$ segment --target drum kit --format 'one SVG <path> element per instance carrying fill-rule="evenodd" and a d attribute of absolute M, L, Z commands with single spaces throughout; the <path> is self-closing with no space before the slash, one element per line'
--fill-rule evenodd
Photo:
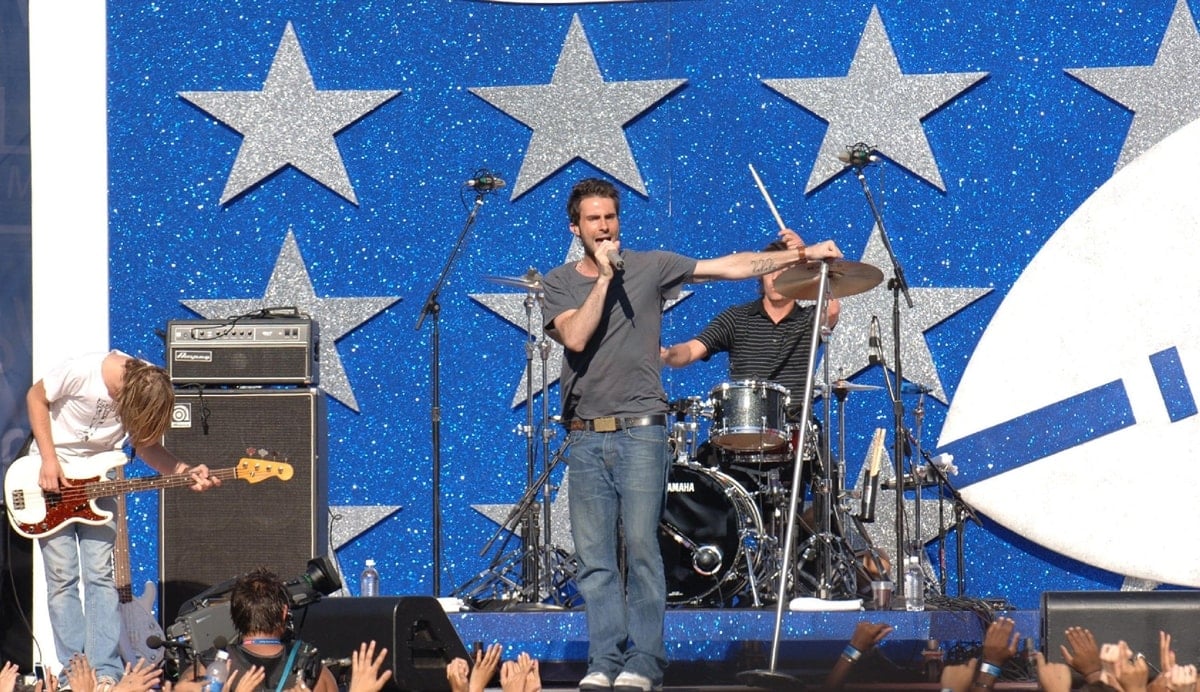
<path fill-rule="evenodd" d="M 831 406 L 826 405 L 823 421 L 810 414 L 812 400 L 828 392 L 841 407 L 849 393 L 883 388 L 840 381 L 830 382 L 827 364 L 820 385 L 810 372 L 808 392 L 792 392 L 777 383 L 763 380 L 728 381 L 713 387 L 706 398 L 691 396 L 672 402 L 669 441 L 672 457 L 660 533 L 669 605 L 703 607 L 760 606 L 783 597 L 856 598 L 871 575 L 887 571 L 885 563 L 863 564 L 858 557 L 865 551 L 879 558 L 852 507 L 856 498 L 844 485 L 844 459 L 832 460 L 828 433 Z M 488 569 L 453 593 L 466 601 L 574 606 L 573 560 L 555 545 L 549 533 L 550 472 L 566 450 L 549 453 L 550 425 L 542 426 L 543 463 L 537 478 L 531 419 L 527 427 L 529 488 L 482 553 L 486 554 L 500 534 L 521 535 L 524 547 L 498 555 Z M 883 281 L 880 269 L 863 263 L 837 260 L 800 265 L 784 271 L 774 282 L 780 293 L 798 299 L 823 301 L 864 292 Z M 527 402 L 532 402 L 533 356 L 540 353 L 544 374 L 550 346 L 533 313 L 542 300 L 542 276 L 532 269 L 522 276 L 487 276 L 488 281 L 528 291 Z M 803 516 L 796 512 L 794 494 L 803 505 L 805 490 L 811 490 L 812 502 Z M 794 400 L 805 402 L 800 417 L 795 416 Z M 829 335 L 822 323 L 813 342 Z M 544 421 L 547 385 L 541 378 Z M 839 409 L 839 434 L 844 441 L 844 423 Z M 794 537 L 789 525 L 800 525 Z"/>

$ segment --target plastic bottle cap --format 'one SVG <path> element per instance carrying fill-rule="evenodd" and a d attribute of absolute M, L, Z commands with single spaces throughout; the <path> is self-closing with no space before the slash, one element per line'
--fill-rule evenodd
<path fill-rule="evenodd" d="M 229 658 L 229 653 L 224 650 L 218 650 L 216 653 L 216 658 L 221 660 L 225 660 Z"/>
<path fill-rule="evenodd" d="M 370 567 L 375 566 L 376 562 L 372 559 L 367 559 L 365 562 L 366 566 Z"/>

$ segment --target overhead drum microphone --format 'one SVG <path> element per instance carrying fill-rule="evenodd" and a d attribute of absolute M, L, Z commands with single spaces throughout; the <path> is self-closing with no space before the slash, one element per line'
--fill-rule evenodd
<path fill-rule="evenodd" d="M 844 151 L 838 152 L 836 155 L 839 160 L 848 165 L 861 167 L 879 161 L 879 157 L 874 152 L 874 147 L 863 142 L 847 145 Z"/>
<path fill-rule="evenodd" d="M 501 188 L 505 186 L 506 182 L 502 179 L 487 171 L 478 171 L 473 178 L 466 181 L 465 186 L 469 187 L 480 193 L 490 192 Z"/>

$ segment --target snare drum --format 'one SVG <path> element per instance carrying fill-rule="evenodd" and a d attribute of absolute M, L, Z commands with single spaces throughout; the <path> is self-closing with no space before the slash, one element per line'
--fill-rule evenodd
<path fill-rule="evenodd" d="M 752 452 L 776 449 L 789 441 L 786 411 L 790 398 L 788 389 L 773 382 L 746 380 L 724 383 L 711 390 L 710 397 L 713 402 L 713 421 L 710 431 L 710 439 L 712 443 L 724 449 L 737 452 Z"/>

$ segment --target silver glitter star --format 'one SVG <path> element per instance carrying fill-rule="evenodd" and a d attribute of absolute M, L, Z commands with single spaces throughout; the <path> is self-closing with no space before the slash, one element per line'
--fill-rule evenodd
<path fill-rule="evenodd" d="M 890 260 L 876 226 L 869 239 L 860 261 L 880 268 L 884 272 L 885 280 L 867 292 L 841 299 L 841 313 L 836 329 L 833 333 L 834 347 L 829 349 L 831 371 L 839 378 L 849 378 L 870 366 L 867 349 L 860 347 L 867 344 L 872 316 L 878 316 L 881 322 L 881 343 L 886 362 L 891 362 L 894 352 L 891 323 L 893 296 L 887 285 L 892 272 Z M 929 329 L 952 316 L 989 292 L 991 288 L 922 288 L 910 286 L 909 292 L 915 305 L 911 309 L 900 296 L 901 348 L 901 362 L 904 379 L 928 388 L 932 396 L 944 403 L 949 403 L 924 334 Z"/>
<path fill-rule="evenodd" d="M 219 203 L 225 204 L 280 169 L 291 165 L 354 204 L 357 200 L 333 136 L 400 93 L 396 91 L 318 91 L 292 26 L 289 21 L 261 91 L 178 92 L 180 96 L 245 136 Z"/>
<path fill-rule="evenodd" d="M 550 84 L 470 88 L 471 92 L 531 128 L 533 132 L 511 199 L 515 199 L 576 158 L 584 160 L 642 194 L 647 192 L 623 129 L 625 125 L 687 81 L 682 79 L 611 82 L 604 81 L 578 15 L 574 15 Z"/>
<path fill-rule="evenodd" d="M 401 296 L 354 298 L 321 298 L 316 296 L 308 271 L 301 256 L 293 232 L 289 230 L 278 257 L 264 296 L 260 299 L 210 299 L 181 301 L 183 305 L 207 319 L 221 319 L 248 314 L 269 307 L 293 306 L 316 321 L 320 330 L 319 356 L 321 389 L 356 412 L 359 408 L 336 346 L 336 341 L 394 303 L 400 300 Z"/>
<path fill-rule="evenodd" d="M 540 339 L 542 320 L 542 303 L 540 299 L 531 307 L 531 312 L 527 315 L 525 303 L 528 293 L 492 293 L 470 294 L 470 297 L 528 335 L 530 317 Z M 563 347 L 557 342 L 550 340 L 550 348 L 546 363 L 547 389 L 559 380 L 561 373 Z M 519 380 L 510 407 L 515 408 L 527 400 L 529 376 L 529 370 L 523 363 Z M 532 363 L 534 396 L 542 390 L 542 366 L 540 353 L 535 353 Z M 583 245 L 574 236 L 564 263 L 576 262 L 584 256 Z M 678 297 L 670 300 L 664 305 L 664 314 L 690 296 L 693 292 L 684 290 Z"/>
<path fill-rule="evenodd" d="M 553 545 L 569 554 L 574 553 L 574 545 L 571 531 L 569 513 L 569 493 L 568 472 L 564 471 L 562 479 L 551 501 L 551 520 L 550 535 Z M 478 504 L 470 506 L 499 526 L 505 522 L 516 505 L 512 504 Z"/>
<path fill-rule="evenodd" d="M 1200 118 L 1200 36 L 1186 0 L 1178 0 L 1152 66 L 1066 69 L 1068 74 L 1135 113 L 1116 166 L 1117 170 L 1184 125 Z"/>
<path fill-rule="evenodd" d="M 829 123 L 806 187 L 809 193 L 847 168 L 835 157 L 849 145 L 860 142 L 867 143 L 891 160 L 941 190 L 945 190 L 940 171 L 920 121 L 987 75 L 987 72 L 904 75 L 877 9 L 873 7 L 846 77 L 820 78 L 762 79 L 765 84 Z"/>
<path fill-rule="evenodd" d="M 331 523 L 329 540 L 331 550 L 337 550 L 350 543 L 358 537 L 400 510 L 402 506 L 372 505 L 366 506 L 334 506 L 329 508 L 333 519 Z"/>

